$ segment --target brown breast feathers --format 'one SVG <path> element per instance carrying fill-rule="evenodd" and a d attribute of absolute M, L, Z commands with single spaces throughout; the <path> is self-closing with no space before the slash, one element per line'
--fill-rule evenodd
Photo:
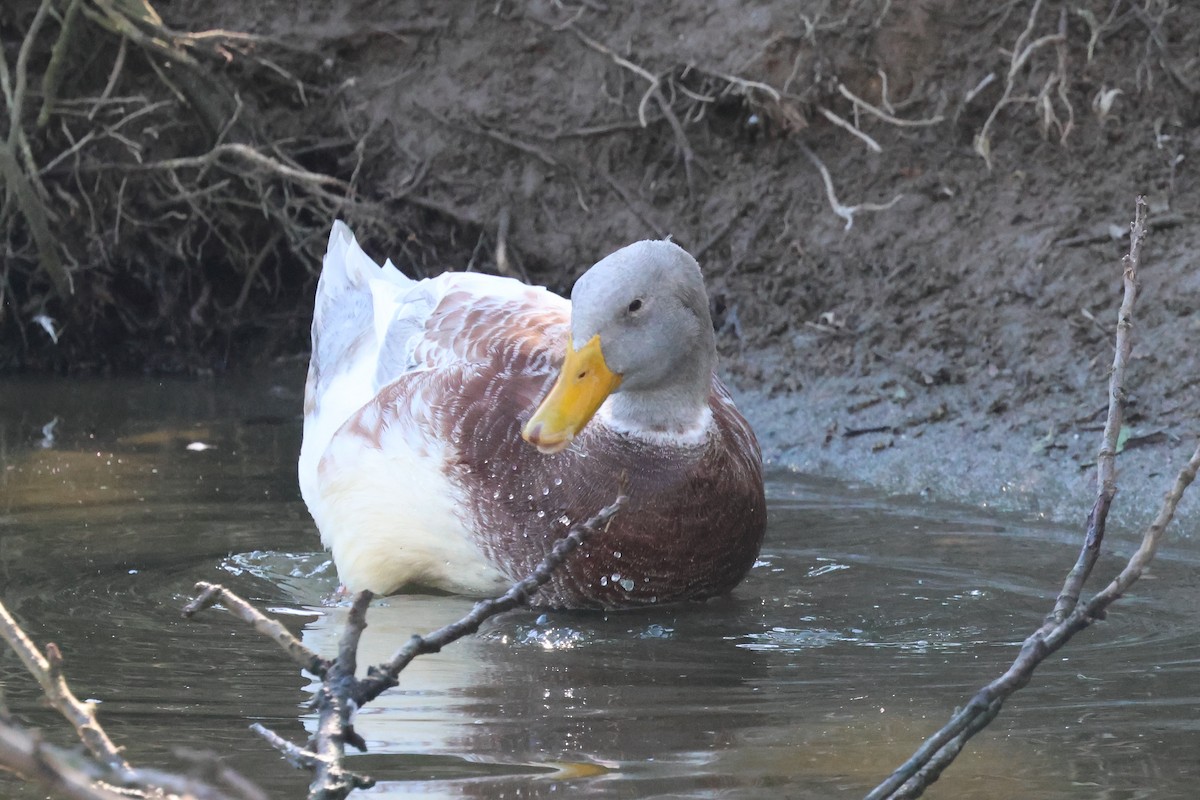
<path fill-rule="evenodd" d="M 460 513 L 487 558 L 514 582 L 526 576 L 573 523 L 582 522 L 616 497 L 624 483 L 629 502 L 609 527 L 578 550 L 533 600 L 537 605 L 574 608 L 614 608 L 705 598 L 728 593 L 747 574 L 760 549 L 766 520 L 759 448 L 749 425 L 735 409 L 724 387 L 715 378 L 709 402 L 714 421 L 713 433 L 704 445 L 688 448 L 653 445 L 613 431 L 594 421 L 561 453 L 546 456 L 521 439 L 519 431 L 552 381 L 565 339 L 566 320 L 560 314 L 525 316 L 516 326 L 476 317 L 469 321 L 486 344 L 471 354 L 482 359 L 441 384 L 436 401 L 440 437 L 456 444 L 457 458 L 445 464 L 447 473 L 468 499 Z M 453 307 L 445 307 L 439 323 L 463 333 L 470 326 Z"/>

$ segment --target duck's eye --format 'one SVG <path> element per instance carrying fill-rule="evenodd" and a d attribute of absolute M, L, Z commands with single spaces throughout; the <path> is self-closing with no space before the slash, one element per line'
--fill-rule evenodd
<path fill-rule="evenodd" d="M 643 306 L 643 302 L 641 298 L 637 298 L 630 302 L 627 309 L 629 313 L 635 313 L 639 311 Z"/>

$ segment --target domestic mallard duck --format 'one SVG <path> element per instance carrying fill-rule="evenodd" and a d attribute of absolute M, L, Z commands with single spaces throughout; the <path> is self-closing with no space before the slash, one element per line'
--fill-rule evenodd
<path fill-rule="evenodd" d="M 713 329 L 699 265 L 685 250 L 668 241 L 642 241 L 622 248 L 591 267 L 575 284 L 570 301 L 515 280 L 473 273 L 449 273 L 419 282 L 405 277 L 388 261 L 381 268 L 361 250 L 348 227 L 335 221 L 317 290 L 299 475 L 302 494 L 347 588 L 386 594 L 414 586 L 474 595 L 496 594 L 530 573 L 557 539 L 625 491 L 629 500 L 607 529 L 591 538 L 532 599 L 536 606 L 614 608 L 712 597 L 730 592 L 756 560 L 766 523 L 761 458 L 754 434 L 713 372 L 716 357 Z"/>

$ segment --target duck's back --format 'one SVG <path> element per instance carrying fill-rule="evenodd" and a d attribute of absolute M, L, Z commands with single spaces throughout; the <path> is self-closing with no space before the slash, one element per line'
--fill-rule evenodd
<path fill-rule="evenodd" d="M 421 282 L 406 278 L 387 261 L 381 268 L 362 252 L 347 227 L 335 222 L 317 291 L 312 332 L 312 355 L 306 387 L 304 437 L 298 466 L 301 491 L 326 546 L 333 550 L 340 576 L 349 587 L 387 593 L 411 583 L 471 593 L 491 592 L 506 582 L 481 556 L 460 519 L 461 496 L 445 474 L 445 465 L 456 461 L 454 418 L 466 401 L 487 405 L 490 397 L 463 398 L 462 386 L 483 369 L 499 384 L 525 386 L 535 397 L 549 379 L 551 348 L 562 346 L 569 304 L 554 294 L 506 278 L 450 272 Z"/>

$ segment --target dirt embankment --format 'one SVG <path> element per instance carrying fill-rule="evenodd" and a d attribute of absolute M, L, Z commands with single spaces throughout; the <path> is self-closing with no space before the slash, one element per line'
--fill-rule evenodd
<path fill-rule="evenodd" d="M 139 18 L 112 2 L 82 1 L 72 40 L 61 21 L 23 0 L 0 12 L 9 75 L 29 77 L 7 157 L 2 366 L 68 370 L 112 366 L 202 370 L 302 351 L 313 277 L 331 216 L 347 217 L 370 250 L 418 274 L 463 267 L 511 274 L 565 291 L 587 264 L 632 239 L 670 235 L 698 256 L 708 275 L 726 374 L 738 388 L 772 458 L 808 469 L 908 490 L 1082 517 L 1103 409 L 1123 251 L 1135 194 L 1148 194 L 1152 211 L 1130 384 L 1133 393 L 1119 518 L 1142 519 L 1194 437 L 1198 415 L 1200 198 L 1194 162 L 1200 129 L 1200 8 L 1177 1 L 991 2 L 972 0 L 709 3 L 290 3 L 174 2 Z M 66 48 L 60 78 L 48 82 L 55 44 L 64 38 L 93 46 Z M 37 318 L 51 320 L 59 341 L 53 344 Z"/>

